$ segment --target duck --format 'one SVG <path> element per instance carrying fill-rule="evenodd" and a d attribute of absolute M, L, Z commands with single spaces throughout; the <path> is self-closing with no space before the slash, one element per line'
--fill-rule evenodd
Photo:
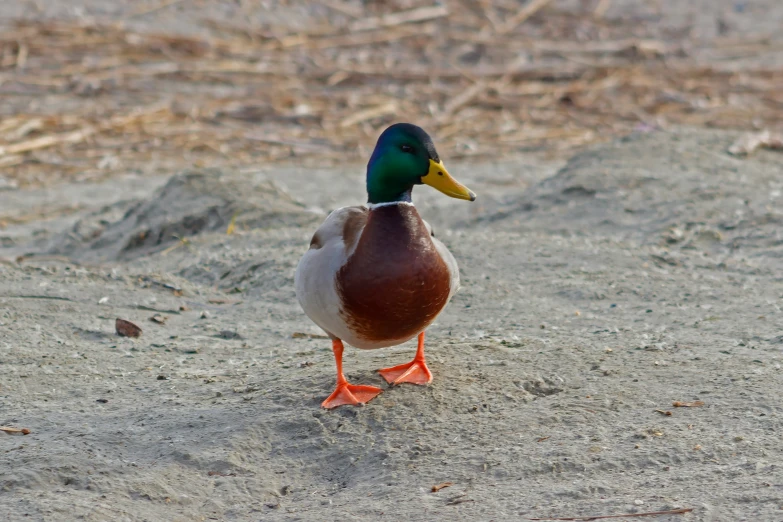
<path fill-rule="evenodd" d="M 331 212 L 313 235 L 308 249 L 299 261 L 295 274 L 296 297 L 304 312 L 331 340 L 337 375 L 336 389 L 320 405 L 328 410 L 343 405 L 364 405 L 383 392 L 380 387 L 349 384 L 343 372 L 342 362 L 345 343 L 358 349 L 369 350 L 399 345 L 416 337 L 419 342 L 412 362 L 377 370 L 389 385 L 408 383 L 427 386 L 434 378 L 426 364 L 424 352 L 426 330 L 444 309 L 460 286 L 458 263 L 446 246 L 434 236 L 432 227 L 422 219 L 412 201 L 412 192 L 415 185 L 427 185 L 452 198 L 474 202 L 476 194 L 452 177 L 439 157 L 432 139 L 422 128 L 410 123 L 396 123 L 385 129 L 379 137 L 366 169 L 367 205 L 341 207 Z"/>

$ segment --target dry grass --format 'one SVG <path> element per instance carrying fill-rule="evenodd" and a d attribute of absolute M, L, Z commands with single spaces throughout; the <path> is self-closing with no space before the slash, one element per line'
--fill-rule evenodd
<path fill-rule="evenodd" d="M 7 100 L 0 121 L 0 173 L 25 187 L 55 180 L 97 178 L 131 170 L 149 171 L 151 164 L 168 170 L 189 164 L 255 165 L 296 158 L 321 162 L 364 161 L 380 129 L 393 121 L 410 120 L 423 126 L 435 136 L 442 157 L 499 156 L 532 149 L 559 151 L 576 148 L 638 128 L 683 124 L 708 127 L 753 129 L 772 127 L 783 118 L 783 71 L 774 67 L 736 67 L 743 57 L 774 50 L 781 42 L 767 39 L 694 41 L 687 28 L 649 31 L 632 20 L 610 20 L 604 16 L 605 7 L 580 13 L 558 11 L 550 1 L 530 1 L 528 11 L 518 11 L 513 3 L 460 0 L 437 5 L 422 3 L 409 9 L 371 12 L 339 0 L 323 1 L 345 22 L 319 25 L 298 32 L 204 21 L 212 37 L 141 34 L 116 25 L 21 21 L 0 35 L 0 95 Z"/>

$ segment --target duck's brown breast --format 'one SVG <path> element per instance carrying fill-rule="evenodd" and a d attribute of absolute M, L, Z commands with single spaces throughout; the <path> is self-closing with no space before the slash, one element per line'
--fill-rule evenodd
<path fill-rule="evenodd" d="M 337 275 L 337 286 L 342 304 L 341 314 L 349 327 L 356 335 L 369 341 L 380 341 L 409 338 L 420 332 L 434 319 L 447 303 L 450 292 L 450 274 L 447 266 L 436 249 L 424 223 L 415 208 L 409 203 L 376 208 L 370 211 L 353 253 Z"/>

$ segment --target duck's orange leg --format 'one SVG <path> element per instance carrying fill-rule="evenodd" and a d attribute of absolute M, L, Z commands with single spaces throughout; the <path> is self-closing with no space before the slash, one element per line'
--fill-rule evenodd
<path fill-rule="evenodd" d="M 344 347 L 341 340 L 337 339 L 332 341 L 332 347 L 336 363 L 337 373 L 337 385 L 335 390 L 327 399 L 323 401 L 321 407 L 329 409 L 344 405 L 358 405 L 368 402 L 382 392 L 380 388 L 364 385 L 350 385 L 343 374 L 342 365 L 342 358 Z"/>
<path fill-rule="evenodd" d="M 388 383 L 393 384 L 410 383 L 422 385 L 428 384 L 432 381 L 433 377 L 425 362 L 424 351 L 424 345 L 425 333 L 421 332 L 418 337 L 418 346 L 416 354 L 414 358 L 411 362 L 389 368 L 378 370 L 381 375 Z"/>

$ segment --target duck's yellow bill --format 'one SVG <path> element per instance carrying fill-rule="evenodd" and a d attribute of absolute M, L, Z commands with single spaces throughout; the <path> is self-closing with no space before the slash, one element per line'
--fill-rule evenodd
<path fill-rule="evenodd" d="M 476 194 L 457 181 L 450 175 L 441 161 L 436 162 L 430 158 L 430 166 L 427 174 L 421 178 L 422 182 L 449 196 L 454 198 L 472 201 L 476 200 Z"/>

